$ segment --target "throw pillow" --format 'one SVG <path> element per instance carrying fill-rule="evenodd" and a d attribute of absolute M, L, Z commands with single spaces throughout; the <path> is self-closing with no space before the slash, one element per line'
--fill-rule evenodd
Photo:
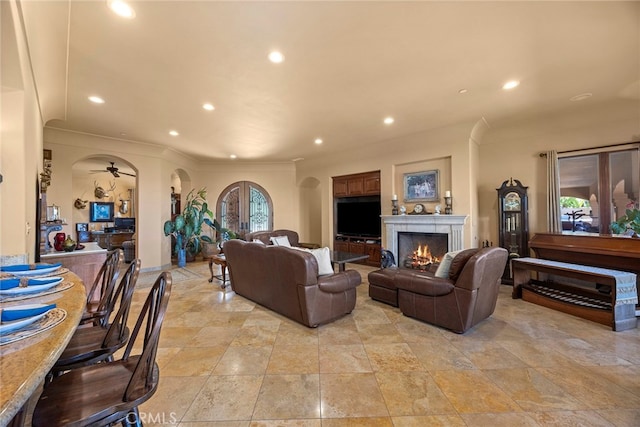
<path fill-rule="evenodd" d="M 334 274 L 333 266 L 331 262 L 330 255 L 330 251 L 328 247 L 322 247 L 324 248 L 312 249 L 311 252 L 317 260 L 318 266 L 318 274 L 323 275 Z"/>
<path fill-rule="evenodd" d="M 280 246 L 291 247 L 291 245 L 287 236 L 275 236 L 270 238 L 272 244 L 276 246 Z"/>
<path fill-rule="evenodd" d="M 456 255 L 462 251 L 454 251 L 450 252 L 447 252 L 443 257 L 434 275 L 441 278 L 449 278 L 449 272 L 451 264 Z"/>
<path fill-rule="evenodd" d="M 316 259 L 318 266 L 318 276 L 334 274 L 333 264 L 331 262 L 330 253 L 330 249 L 326 247 L 314 249 L 310 249 L 299 247 L 291 247 L 294 249 L 311 253 Z"/>

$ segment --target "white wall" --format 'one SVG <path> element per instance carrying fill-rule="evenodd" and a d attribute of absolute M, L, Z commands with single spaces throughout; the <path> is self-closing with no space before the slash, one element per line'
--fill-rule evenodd
<path fill-rule="evenodd" d="M 15 1 L 2 1 L 0 5 L 2 40 L 0 63 L 2 67 L 0 77 L 2 102 L 1 115 L 0 147 L 0 172 L 4 178 L 0 186 L 0 254 L 4 257 L 13 257 L 25 261 L 34 261 L 36 252 L 36 208 L 38 200 L 37 183 L 42 169 L 42 123 L 39 106 L 30 65 L 26 41 L 20 25 L 19 8 Z"/>
<path fill-rule="evenodd" d="M 382 215 L 391 215 L 391 198 L 394 193 L 401 199 L 403 174 L 409 172 L 418 172 L 434 168 L 440 170 L 441 182 L 440 191 L 451 190 L 453 197 L 453 210 L 455 214 L 471 214 L 476 210 L 473 184 L 476 180 L 472 175 L 474 158 L 477 153 L 469 148 L 471 134 L 474 124 L 470 122 L 436 129 L 352 150 L 345 150 L 338 156 L 327 156 L 316 159 L 297 162 L 297 182 L 301 183 L 310 178 L 316 178 L 321 184 L 322 240 L 322 246 L 333 246 L 333 210 L 332 177 L 376 170 L 381 170 L 381 187 Z M 474 219 L 470 217 L 465 227 L 465 247 L 476 246 L 477 236 L 472 234 Z M 383 247 L 386 243 L 386 236 L 383 236 Z M 430 203 L 428 208 L 432 209 L 435 203 Z M 301 224 L 301 229 L 305 229 L 306 224 Z"/>
<path fill-rule="evenodd" d="M 298 198 L 295 183 L 295 169 L 293 163 L 241 163 L 232 162 L 224 164 L 198 163 L 180 154 L 151 145 L 72 132 L 57 129 L 45 128 L 45 148 L 52 150 L 53 178 L 48 194 L 48 203 L 60 206 L 63 217 L 72 217 L 74 199 L 79 197 L 78 190 L 73 191 L 72 165 L 79 160 L 98 155 L 109 155 L 123 159 L 135 168 L 137 173 L 137 185 L 136 227 L 138 256 L 142 261 L 142 270 L 155 270 L 168 267 L 171 263 L 170 238 L 163 235 L 163 223 L 171 217 L 171 185 L 175 186 L 176 170 L 189 178 L 191 188 L 180 188 L 184 198 L 192 188 L 207 187 L 208 201 L 213 211 L 219 194 L 227 186 L 236 181 L 246 180 L 258 183 L 268 191 L 274 204 L 274 227 L 298 229 Z M 75 235 L 75 226 L 69 223 L 63 231 Z"/>
<path fill-rule="evenodd" d="M 529 120 L 514 124 L 508 127 L 493 128 L 486 133 L 480 146 L 480 164 L 478 177 L 479 221 L 482 226 L 479 232 L 481 240 L 486 239 L 498 243 L 498 230 L 497 189 L 506 180 L 512 177 L 521 181 L 523 185 L 528 186 L 530 237 L 537 232 L 546 232 L 546 160 L 538 155 L 549 150 L 565 151 L 640 140 L 640 120 L 637 100 L 622 101 L 614 105 L 585 104 L 577 106 L 572 110 L 566 112 L 534 117 Z"/>

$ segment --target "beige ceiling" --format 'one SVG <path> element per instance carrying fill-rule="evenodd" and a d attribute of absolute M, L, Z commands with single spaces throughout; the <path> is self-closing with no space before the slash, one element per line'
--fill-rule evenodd
<path fill-rule="evenodd" d="M 337 152 L 349 146 L 358 147 L 442 126 L 485 119 L 493 129 L 534 116 L 568 112 L 586 105 L 626 103 L 637 109 L 640 104 L 640 4 L 636 2 L 288 2 L 134 1 L 135 20 L 119 19 L 106 7 L 106 1 L 21 2 L 22 7 L 45 119 L 48 126 L 171 147 L 199 159 L 227 159 L 232 153 L 245 160 L 284 161 Z M 286 58 L 283 64 L 273 65 L 266 58 L 271 49 L 280 49 Z M 522 85 L 509 93 L 500 88 L 509 79 L 519 79 Z M 588 91 L 594 96 L 582 102 L 570 102 L 569 98 Z M 89 103 L 86 97 L 96 94 L 107 100 L 102 106 Z M 392 126 L 385 126 L 381 120 L 389 114 L 397 119 Z M 206 101 L 217 107 L 212 113 L 201 108 Z M 181 133 L 177 138 L 167 134 L 172 128 Z M 325 141 L 320 147 L 312 142 L 319 136 Z"/>

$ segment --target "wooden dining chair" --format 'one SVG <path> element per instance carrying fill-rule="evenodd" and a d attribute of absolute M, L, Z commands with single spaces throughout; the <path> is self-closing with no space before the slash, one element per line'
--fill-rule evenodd
<path fill-rule="evenodd" d="M 113 297 L 113 293 L 119 274 L 119 270 L 124 258 L 123 253 L 121 249 L 117 249 L 108 253 L 107 257 L 97 275 L 87 295 L 87 300 L 85 309 L 80 322 L 82 324 L 90 323 L 99 324 L 106 326 L 114 306 L 112 303 Z M 99 290 L 100 299 L 94 299 Z"/>
<path fill-rule="evenodd" d="M 139 414 L 138 406 L 148 400 L 156 391 L 159 380 L 159 369 L 155 359 L 163 320 L 166 312 L 171 290 L 171 272 L 162 272 L 154 283 L 143 306 L 121 359 L 115 361 L 97 364 L 73 370 L 55 378 L 43 391 L 34 409 L 32 420 L 32 426 L 103 426 L 120 423 L 124 426 L 142 425 Z M 134 348 L 142 350 L 139 354 L 131 355 Z"/>
<path fill-rule="evenodd" d="M 128 268 L 117 286 L 112 299 L 113 306 L 119 299 L 119 308 L 111 323 L 105 327 L 100 324 L 77 328 L 65 349 L 50 371 L 45 385 L 49 383 L 52 378 L 61 374 L 66 371 L 94 364 L 105 360 L 112 361 L 113 353 L 125 345 L 129 337 L 129 331 L 127 324 L 132 299 L 139 273 L 141 261 L 137 258 Z"/>

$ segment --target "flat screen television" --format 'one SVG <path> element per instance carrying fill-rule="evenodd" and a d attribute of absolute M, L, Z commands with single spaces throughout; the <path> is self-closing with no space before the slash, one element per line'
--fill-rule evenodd
<path fill-rule="evenodd" d="M 379 201 L 362 201 L 355 200 L 351 201 L 337 201 L 337 234 L 352 236 L 374 237 L 378 239 L 381 235 L 381 207 Z"/>
<path fill-rule="evenodd" d="M 114 202 L 90 202 L 90 222 L 113 222 L 115 210 L 114 209 Z"/>

